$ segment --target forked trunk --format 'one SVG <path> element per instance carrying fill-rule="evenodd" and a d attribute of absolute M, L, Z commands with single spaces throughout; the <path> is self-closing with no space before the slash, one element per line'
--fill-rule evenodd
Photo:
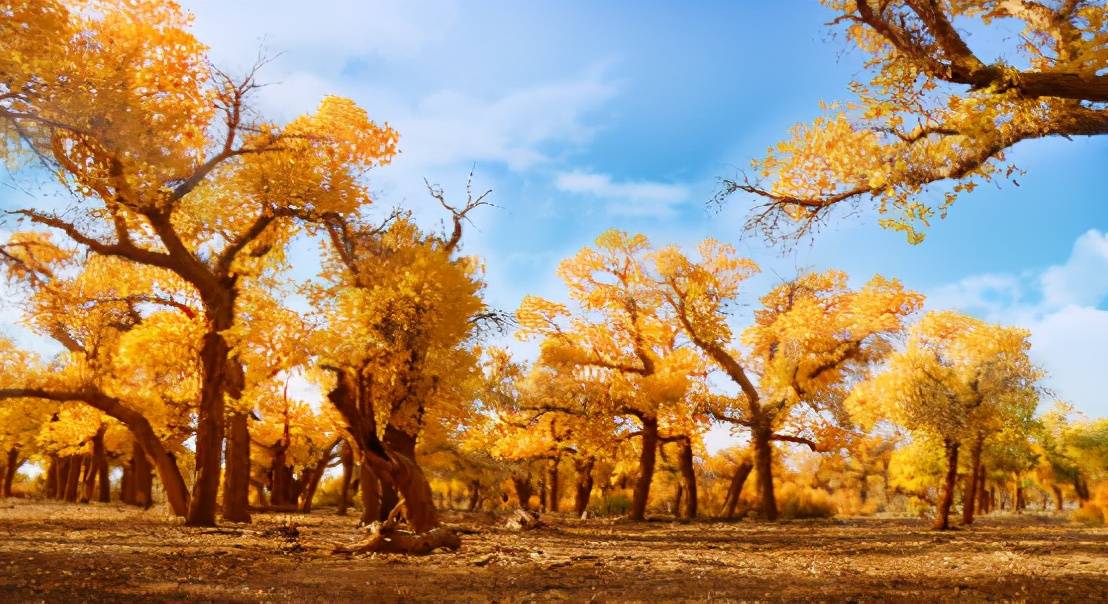
<path fill-rule="evenodd" d="M 688 440 L 684 440 L 679 443 L 679 454 L 678 461 L 679 467 L 682 477 L 685 495 L 685 506 L 683 512 L 683 518 L 692 519 L 696 518 L 698 510 L 698 498 L 695 471 L 693 463 L 693 456 L 691 444 Z"/>
<path fill-rule="evenodd" d="M 772 472 L 773 459 L 772 430 L 767 427 L 759 427 L 752 430 L 752 436 L 754 448 L 754 460 L 757 473 L 757 484 L 762 516 L 766 521 L 775 521 L 779 515 L 776 502 Z"/>
<path fill-rule="evenodd" d="M 311 471 L 307 478 L 304 488 L 300 495 L 299 507 L 299 511 L 303 513 L 309 513 L 312 508 L 314 497 L 322 478 L 334 456 L 334 447 L 338 445 L 337 440 L 326 450 L 324 454 Z"/>
<path fill-rule="evenodd" d="M 937 506 L 937 514 L 934 528 L 940 530 L 950 529 L 949 516 L 953 501 L 957 478 L 959 442 L 947 439 L 944 443 L 947 468 L 946 475 L 941 496 Z"/>
<path fill-rule="evenodd" d="M 250 450 L 248 414 L 240 412 L 231 413 L 227 421 L 226 468 L 222 506 L 222 516 L 225 521 L 247 523 L 251 521 L 249 509 Z"/>
<path fill-rule="evenodd" d="M 632 520 L 641 521 L 645 519 L 645 513 L 648 502 L 650 489 L 655 467 L 658 442 L 658 421 L 654 418 L 642 418 L 641 447 L 639 466 L 639 474 L 634 485 L 632 504 L 630 516 Z"/>
<path fill-rule="evenodd" d="M 575 514 L 579 517 L 586 512 L 594 485 L 593 470 L 595 463 L 595 458 L 589 456 L 588 458 L 575 460 L 576 482 L 574 505 Z"/>
<path fill-rule="evenodd" d="M 721 514 L 724 518 L 733 519 L 740 498 L 743 487 L 747 479 L 753 468 L 753 464 L 748 458 L 740 464 L 732 477 Z"/>

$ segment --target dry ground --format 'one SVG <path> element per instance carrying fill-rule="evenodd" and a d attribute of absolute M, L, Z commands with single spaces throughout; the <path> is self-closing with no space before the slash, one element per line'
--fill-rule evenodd
<path fill-rule="evenodd" d="M 555 519 L 553 527 L 520 534 L 497 528 L 488 516 L 454 515 L 448 520 L 477 532 L 463 536 L 463 551 L 410 559 L 396 556 L 347 557 L 331 555 L 332 546 L 359 537 L 352 520 L 322 509 L 310 515 L 258 514 L 253 525 L 226 525 L 216 529 L 187 529 L 157 510 L 140 511 L 111 504 L 79 505 L 10 500 L 0 501 L 0 602 L 235 601 L 293 602 L 490 601 L 781 601 L 1108 601 L 1108 529 L 1089 529 L 1038 516 L 987 518 L 971 529 L 940 533 L 930 531 L 922 521 L 864 519 L 756 524 L 585 521 Z M 298 537 L 284 529 L 290 521 L 296 524 Z"/>

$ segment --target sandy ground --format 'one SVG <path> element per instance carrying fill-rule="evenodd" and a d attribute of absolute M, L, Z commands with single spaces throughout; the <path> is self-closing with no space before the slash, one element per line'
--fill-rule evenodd
<path fill-rule="evenodd" d="M 983 518 L 973 529 L 937 533 L 920 520 L 857 519 L 779 523 L 628 523 L 601 519 L 586 521 L 553 518 L 551 527 L 518 534 L 499 528 L 489 515 L 449 515 L 447 520 L 468 530 L 460 552 L 409 558 L 382 555 L 357 557 L 331 555 L 334 544 L 349 543 L 361 537 L 352 520 L 324 509 L 309 515 L 258 514 L 253 525 L 224 525 L 217 529 L 188 529 L 158 510 L 142 511 L 111 504 L 80 505 L 10 500 L 0 501 L 0 602 L 232 601 L 237 602 L 550 601 L 983 601 L 1108 602 L 1108 529 L 1091 529 L 1037 516 Z"/>

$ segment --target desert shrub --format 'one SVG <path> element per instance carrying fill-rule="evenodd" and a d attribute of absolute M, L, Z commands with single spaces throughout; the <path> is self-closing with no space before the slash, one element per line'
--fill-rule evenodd
<path fill-rule="evenodd" d="M 786 519 L 825 518 L 834 516 L 837 510 L 831 497 L 825 490 L 790 484 L 785 484 L 778 491 L 778 501 L 779 515 Z"/>

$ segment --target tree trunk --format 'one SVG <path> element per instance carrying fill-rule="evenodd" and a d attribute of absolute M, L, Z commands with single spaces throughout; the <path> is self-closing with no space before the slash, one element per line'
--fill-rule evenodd
<path fill-rule="evenodd" d="M 386 448 L 405 456 L 415 461 L 416 437 L 405 432 L 391 425 L 385 427 L 384 442 Z M 398 490 L 384 481 L 380 481 L 380 495 L 381 501 L 379 511 L 380 515 L 379 520 L 384 521 L 395 507 L 399 500 Z M 453 501 L 451 500 L 449 505 L 453 509 Z"/>
<path fill-rule="evenodd" d="M 514 474 L 511 478 L 520 509 L 526 510 L 530 510 L 530 501 L 532 494 L 532 486 L 529 474 L 518 475 Z"/>
<path fill-rule="evenodd" d="M 630 519 L 637 521 L 644 520 L 649 497 L 649 493 L 655 467 L 658 442 L 658 424 L 656 418 L 642 418 L 641 450 L 640 454 L 639 473 L 634 487 Z"/>
<path fill-rule="evenodd" d="M 979 478 L 977 482 L 976 501 L 976 513 L 981 514 L 986 514 L 990 512 L 986 487 L 986 471 L 982 462 L 979 472 Z"/>
<path fill-rule="evenodd" d="M 1082 475 L 1079 472 L 1074 475 L 1073 484 L 1079 503 L 1083 504 L 1090 500 L 1090 494 L 1087 483 Z"/>
<path fill-rule="evenodd" d="M 724 503 L 721 515 L 728 519 L 733 519 L 740 497 L 744 485 L 753 468 L 752 462 L 747 459 L 740 464 L 732 478 Z"/>
<path fill-rule="evenodd" d="M 89 503 L 92 499 L 96 475 L 95 460 L 92 454 L 83 457 L 83 466 L 81 482 L 81 492 L 79 498 L 79 503 Z"/>
<path fill-rule="evenodd" d="M 752 429 L 752 436 L 754 448 L 754 461 L 757 474 L 757 484 L 762 516 L 766 521 L 775 521 L 778 516 L 777 506 L 775 496 L 772 472 L 773 456 L 772 431 L 768 426 Z"/>
<path fill-rule="evenodd" d="M 227 422 L 226 455 L 226 473 L 224 477 L 224 489 L 222 505 L 222 518 L 226 521 L 245 523 L 252 521 L 249 510 L 250 450 L 248 415 L 242 412 L 231 413 Z"/>
<path fill-rule="evenodd" d="M 683 481 L 685 494 L 685 507 L 683 511 L 683 517 L 687 519 L 695 519 L 698 512 L 698 495 L 691 443 L 687 440 L 683 440 L 679 444 L 678 462 Z"/>
<path fill-rule="evenodd" d="M 957 479 L 959 442 L 947 439 L 944 443 L 947 467 L 946 475 L 941 496 L 937 506 L 937 513 L 934 528 L 938 530 L 946 530 L 950 528 L 949 521 L 949 515 L 953 502 Z"/>
<path fill-rule="evenodd" d="M 71 503 L 77 501 L 79 488 L 83 457 L 74 455 L 70 459 L 65 487 L 64 500 Z"/>
<path fill-rule="evenodd" d="M 478 510 L 480 502 L 481 488 L 481 484 L 479 480 L 472 480 L 470 483 L 469 499 L 468 506 L 468 511 L 473 512 L 479 511 Z"/>
<path fill-rule="evenodd" d="M 323 476 L 334 455 L 334 447 L 338 445 L 338 442 L 334 442 L 325 452 L 324 454 L 314 467 L 308 477 L 303 490 L 300 495 L 299 507 L 299 511 L 303 513 L 308 513 L 311 511 L 314 497 Z"/>
<path fill-rule="evenodd" d="M 576 482 L 574 505 L 575 514 L 580 517 L 586 512 L 594 485 L 593 470 L 595 463 L 595 458 L 591 457 L 586 457 L 588 458 L 575 460 Z"/>
<path fill-rule="evenodd" d="M 342 475 L 337 512 L 338 515 L 346 515 L 349 502 L 350 490 L 354 472 L 354 453 L 349 443 L 345 439 L 342 443 L 340 451 L 340 460 L 342 467 Z"/>
<path fill-rule="evenodd" d="M 1015 476 L 1013 492 L 1013 510 L 1017 513 L 1021 513 L 1025 507 L 1024 493 L 1021 475 L 1016 471 Z"/>
<path fill-rule="evenodd" d="M 190 526 L 215 526 L 224 434 L 225 391 L 228 372 L 230 347 L 221 333 L 233 326 L 234 308 L 234 295 L 220 291 L 221 295 L 204 300 L 207 324 L 200 356 L 201 360 L 202 380 L 195 440 L 196 462 L 196 477 L 185 525 Z"/>
<path fill-rule="evenodd" d="M 135 505 L 134 488 L 134 474 L 132 468 L 133 464 L 128 460 L 122 464 L 122 471 L 120 483 L 120 501 L 126 505 Z"/>
<path fill-rule="evenodd" d="M 982 473 L 982 463 L 981 458 L 983 449 L 984 439 L 983 434 L 978 434 L 975 439 L 971 448 L 971 473 L 967 477 L 963 495 L 963 525 L 972 525 L 974 518 L 976 501 L 979 481 L 983 480 Z"/>
<path fill-rule="evenodd" d="M 148 508 L 153 504 L 152 492 L 153 478 L 151 465 L 141 446 L 137 442 L 132 445 L 132 476 L 134 492 L 134 505 Z"/>
<path fill-rule="evenodd" d="M 559 512 L 559 507 L 560 493 L 559 458 L 551 459 L 547 474 L 548 506 L 549 511 L 554 512 Z"/>
<path fill-rule="evenodd" d="M 102 424 L 92 439 L 92 452 L 89 458 L 89 464 L 86 472 L 84 484 L 84 493 L 81 500 L 85 503 L 92 501 L 94 494 L 94 490 L 97 477 L 100 471 L 101 464 L 106 461 L 104 446 L 104 433 L 106 429 Z"/>
<path fill-rule="evenodd" d="M 676 516 L 680 516 L 681 504 L 683 499 L 684 489 L 683 484 L 679 483 L 676 486 L 674 493 L 674 499 L 671 507 L 672 509 L 672 513 Z"/>
<path fill-rule="evenodd" d="M 367 526 L 380 519 L 383 501 L 380 482 L 371 466 L 363 461 L 360 465 L 360 485 L 361 491 L 362 513 L 359 523 L 360 525 Z"/>
<path fill-rule="evenodd" d="M 1055 504 L 1055 509 L 1060 512 L 1063 510 L 1064 502 L 1062 489 L 1057 485 L 1055 484 L 1050 486 L 1053 493 Z"/>
<path fill-rule="evenodd" d="M 59 458 L 57 474 L 53 498 L 60 500 L 64 500 L 69 474 L 69 470 L 71 463 L 71 456 L 63 456 Z"/>
<path fill-rule="evenodd" d="M 2 488 L 0 488 L 0 496 L 7 498 L 12 497 L 14 481 L 19 467 L 22 465 L 23 461 L 19 459 L 19 450 L 13 446 L 7 453 L 7 458 L 2 478 Z"/>
<path fill-rule="evenodd" d="M 111 499 L 110 469 L 106 453 L 100 457 L 97 467 L 98 494 L 97 501 L 103 503 L 109 503 Z"/>
<path fill-rule="evenodd" d="M 45 496 L 49 498 L 56 498 L 58 478 L 60 467 L 60 461 L 56 455 L 51 454 L 49 458 L 49 463 L 47 471 L 47 476 L 45 486 Z"/>

